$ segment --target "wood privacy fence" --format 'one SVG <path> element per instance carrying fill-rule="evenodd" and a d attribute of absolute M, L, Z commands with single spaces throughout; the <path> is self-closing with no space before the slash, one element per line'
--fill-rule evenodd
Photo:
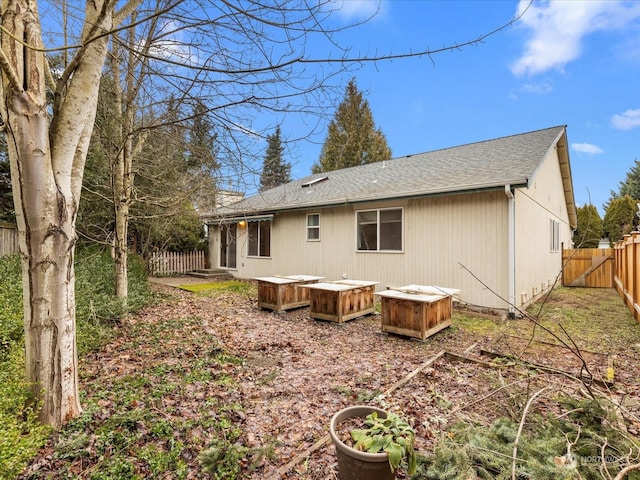
<path fill-rule="evenodd" d="M 0 225 L 0 256 L 9 255 L 14 254 L 19 252 L 18 241 L 18 233 L 16 228 L 14 227 L 4 225 Z"/>
<path fill-rule="evenodd" d="M 615 267 L 614 256 L 614 249 L 610 248 L 603 249 L 593 248 L 588 249 L 567 249 L 563 250 L 562 263 L 563 267 L 562 276 L 562 286 L 589 287 L 614 288 L 614 271 Z"/>
<path fill-rule="evenodd" d="M 640 278 L 638 278 L 640 271 L 640 232 L 632 232 L 614 245 L 615 259 L 615 287 L 625 303 L 628 307 L 636 320 L 640 320 Z"/>
<path fill-rule="evenodd" d="M 186 273 L 206 268 L 206 253 L 203 251 L 195 251 L 191 252 L 156 252 L 152 253 L 148 260 L 147 267 L 149 275 L 154 276 L 167 276 Z"/>

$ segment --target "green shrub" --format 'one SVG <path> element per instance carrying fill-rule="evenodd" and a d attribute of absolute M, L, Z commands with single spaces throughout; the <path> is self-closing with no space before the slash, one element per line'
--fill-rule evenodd
<path fill-rule="evenodd" d="M 12 344 L 21 340 L 23 336 L 23 313 L 21 272 L 20 259 L 18 255 L 0 256 L 0 362 L 4 359 Z"/>
<path fill-rule="evenodd" d="M 38 423 L 35 412 L 32 408 L 28 407 L 30 398 L 29 390 L 24 378 L 24 357 L 22 347 L 15 342 L 4 360 L 0 364 L 0 478 L 15 478 L 45 442 L 50 432 L 49 428 Z"/>
<path fill-rule="evenodd" d="M 113 334 L 113 324 L 121 319 L 129 313 L 139 310 L 150 302 L 152 298 L 152 293 L 147 281 L 147 277 L 144 263 L 140 257 L 133 255 L 129 255 L 128 278 L 128 295 L 126 303 L 115 296 L 115 279 L 114 264 L 108 252 L 91 249 L 84 249 L 77 254 L 75 270 L 76 278 L 75 290 L 76 294 L 77 338 L 78 350 L 80 354 L 99 348 L 111 339 Z"/>
<path fill-rule="evenodd" d="M 25 380 L 22 284 L 20 258 L 16 255 L 0 257 L 0 478 L 15 478 L 44 443 L 50 432 L 48 428 L 39 424 L 37 420 L 37 413 L 31 406 L 29 388 Z M 129 268 L 129 298 L 126 305 L 114 296 L 114 267 L 108 253 L 83 250 L 76 256 L 76 306 L 78 351 L 81 355 L 92 349 L 100 347 L 113 336 L 113 322 L 123 317 L 126 313 L 140 309 L 151 300 L 151 291 L 148 285 L 143 262 L 137 257 L 131 257 Z M 131 467 L 125 463 L 110 465 L 108 478 L 121 478 Z"/>
<path fill-rule="evenodd" d="M 249 449 L 241 445 L 233 444 L 227 440 L 221 439 L 214 439 L 211 443 L 208 449 L 201 453 L 199 459 L 202 465 L 203 471 L 211 475 L 216 479 L 238 478 L 241 468 L 241 460 L 247 456 Z"/>

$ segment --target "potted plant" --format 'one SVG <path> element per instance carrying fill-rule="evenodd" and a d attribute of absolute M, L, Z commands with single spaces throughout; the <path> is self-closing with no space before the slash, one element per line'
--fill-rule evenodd
<path fill-rule="evenodd" d="M 372 406 L 352 406 L 337 412 L 331 419 L 329 431 L 331 439 L 336 449 L 338 462 L 339 476 L 341 480 L 394 480 L 397 468 L 402 465 L 410 476 L 415 473 L 416 465 L 416 458 L 414 448 L 415 433 L 412 427 L 398 415 Z M 351 419 L 360 419 L 360 424 L 350 429 L 350 444 L 345 443 L 338 434 L 340 424 Z"/>

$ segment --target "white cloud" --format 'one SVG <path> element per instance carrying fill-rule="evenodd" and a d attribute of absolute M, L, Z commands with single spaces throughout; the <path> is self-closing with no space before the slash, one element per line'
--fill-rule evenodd
<path fill-rule="evenodd" d="M 532 83 L 526 84 L 521 87 L 521 92 L 541 95 L 545 95 L 553 91 L 553 84 L 549 81 L 538 83 Z"/>
<path fill-rule="evenodd" d="M 523 54 L 510 68 L 515 75 L 536 74 L 552 69 L 562 70 L 566 64 L 578 58 L 582 52 L 582 43 L 585 36 L 597 31 L 613 30 L 623 28 L 636 18 L 640 17 L 640 2 L 624 2 L 620 0 L 578 0 L 570 1 L 544 0 L 532 3 L 519 21 L 518 25 L 530 31 L 530 35 L 525 45 Z M 521 13 L 531 0 L 520 0 L 517 11 Z"/>
<path fill-rule="evenodd" d="M 640 127 L 640 109 L 629 109 L 620 114 L 614 114 L 612 118 L 611 123 L 614 128 L 621 130 L 630 130 L 635 128 Z"/>
<path fill-rule="evenodd" d="M 349 20 L 364 20 L 380 13 L 383 9 L 383 0 L 331 0 L 331 2 L 334 6 L 333 11 L 340 16 Z"/>
<path fill-rule="evenodd" d="M 580 153 L 583 153 L 591 155 L 595 155 L 600 154 L 605 152 L 601 148 L 595 145 L 587 143 L 572 143 L 571 146 L 572 149 Z"/>

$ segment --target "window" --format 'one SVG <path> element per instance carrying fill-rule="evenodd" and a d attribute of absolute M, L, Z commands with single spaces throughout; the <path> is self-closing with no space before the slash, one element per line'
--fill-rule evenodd
<path fill-rule="evenodd" d="M 402 209 L 398 208 L 392 209 L 370 210 L 356 212 L 357 222 L 357 251 L 402 251 Z"/>
<path fill-rule="evenodd" d="M 320 241 L 320 214 L 307 214 L 307 241 Z"/>
<path fill-rule="evenodd" d="M 551 253 L 560 251 L 560 243 L 559 234 L 560 226 L 559 222 L 552 219 L 550 221 L 550 249 Z"/>
<path fill-rule="evenodd" d="M 271 221 L 250 221 L 248 224 L 248 256 L 261 257 L 270 257 L 270 243 Z"/>

